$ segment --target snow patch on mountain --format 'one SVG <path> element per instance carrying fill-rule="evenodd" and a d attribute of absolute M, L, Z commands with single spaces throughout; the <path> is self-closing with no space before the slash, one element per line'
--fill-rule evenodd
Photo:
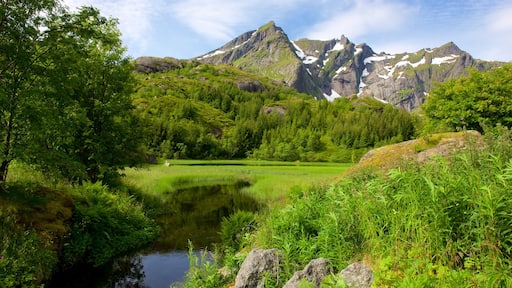
<path fill-rule="evenodd" d="M 389 102 L 379 98 L 375 97 L 373 98 L 385 104 L 389 104 Z"/>
<path fill-rule="evenodd" d="M 360 79 L 359 89 L 357 95 L 357 96 L 361 96 L 363 93 L 364 88 L 367 87 L 367 84 L 362 81 L 364 80 Z"/>
<path fill-rule="evenodd" d="M 334 51 L 340 51 L 344 49 L 344 46 L 339 42 L 337 42 L 334 47 L 330 50 L 329 51 L 329 52 Z"/>
<path fill-rule="evenodd" d="M 331 90 L 331 94 L 329 95 L 325 93 L 323 95 L 328 101 L 332 102 L 337 98 L 341 98 L 342 96 L 338 94 L 335 90 Z"/>
<path fill-rule="evenodd" d="M 373 62 L 377 62 L 386 60 L 393 59 L 397 56 L 393 55 L 373 55 L 375 56 L 368 57 L 363 60 L 364 64 L 367 64 Z"/>
<path fill-rule="evenodd" d="M 294 46 L 296 55 L 302 60 L 304 64 L 312 64 L 318 60 L 318 58 L 314 56 L 312 56 L 306 55 L 306 54 L 294 41 L 290 41 L 292 44 Z"/>
<path fill-rule="evenodd" d="M 449 56 L 441 57 L 437 57 L 432 59 L 432 63 L 433 65 L 450 64 L 456 62 L 456 58 L 461 57 L 458 55 L 452 54 Z"/>
<path fill-rule="evenodd" d="M 339 73 L 343 72 L 347 71 L 347 67 L 343 66 L 339 68 L 338 68 L 336 72 L 336 75 L 341 74 Z"/>
<path fill-rule="evenodd" d="M 201 57 L 200 57 L 196 59 L 200 60 L 212 57 L 218 55 L 224 54 L 226 52 L 222 50 L 217 50 L 209 54 L 207 54 Z"/>

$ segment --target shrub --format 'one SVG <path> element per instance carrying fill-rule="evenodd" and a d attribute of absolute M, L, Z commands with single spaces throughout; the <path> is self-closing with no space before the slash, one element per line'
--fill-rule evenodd
<path fill-rule="evenodd" d="M 99 184 L 86 184 L 73 190 L 75 206 L 71 231 L 66 240 L 64 251 L 64 259 L 66 264 L 71 264 L 79 262 L 83 262 L 98 266 L 106 263 L 114 257 L 144 245 L 148 243 L 158 235 L 158 228 L 154 222 L 146 217 L 142 208 L 133 198 L 121 193 L 116 194 L 109 191 L 106 186 Z"/>
<path fill-rule="evenodd" d="M 230 248 L 234 250 L 239 250 L 243 246 L 244 240 L 247 236 L 251 234 L 255 228 L 255 221 L 253 212 L 241 211 L 237 211 L 237 212 L 224 219 L 221 224 L 221 237 L 222 245 L 227 248 Z"/>
<path fill-rule="evenodd" d="M 21 230 L 19 225 L 17 225 L 15 219 L 7 213 L 0 211 L 0 287 L 38 287 L 40 283 L 50 275 L 57 262 L 57 254 L 51 250 L 33 230 Z"/>

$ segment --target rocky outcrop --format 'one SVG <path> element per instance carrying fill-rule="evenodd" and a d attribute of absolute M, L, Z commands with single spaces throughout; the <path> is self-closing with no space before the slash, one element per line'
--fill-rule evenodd
<path fill-rule="evenodd" d="M 237 84 L 238 88 L 241 90 L 249 92 L 260 92 L 264 90 L 264 86 L 258 81 L 254 80 L 255 81 L 239 81 Z"/>
<path fill-rule="evenodd" d="M 183 61 L 174 58 L 168 57 L 164 58 L 150 57 L 140 57 L 135 60 L 135 71 L 141 73 L 153 73 L 169 71 L 177 69 L 180 69 L 184 67 Z"/>
<path fill-rule="evenodd" d="M 236 277 L 234 288 L 262 288 L 268 277 L 275 280 L 279 277 L 280 267 L 280 263 L 282 256 L 281 252 L 277 249 L 270 249 L 266 250 L 260 249 L 253 249 L 245 259 Z M 304 280 L 311 284 L 316 288 L 320 286 L 325 277 L 333 273 L 330 260 L 323 258 L 319 258 L 311 261 L 306 265 L 304 269 L 296 272 L 286 283 L 282 288 L 298 288 L 302 284 Z M 350 265 L 339 273 L 339 276 L 344 279 L 346 283 L 349 287 L 360 288 L 365 288 L 370 287 L 373 281 L 373 272 L 370 267 L 361 262 L 357 262 Z M 231 273 L 221 270 L 218 272 L 225 276 Z"/>
<path fill-rule="evenodd" d="M 349 287 L 358 288 L 370 288 L 373 282 L 374 277 L 373 272 L 370 267 L 363 263 L 357 262 L 352 264 L 351 264 L 346 268 L 341 271 L 339 275 L 344 278 L 345 282 Z"/>
<path fill-rule="evenodd" d="M 321 283 L 326 276 L 332 273 L 331 263 L 328 259 L 322 258 L 312 260 L 303 270 L 295 272 L 293 276 L 282 288 L 298 288 L 302 280 L 304 279 L 313 284 L 314 287 L 316 288 L 320 287 Z"/>
<path fill-rule="evenodd" d="M 279 271 L 279 265 L 281 257 L 281 252 L 277 249 L 261 250 L 263 249 L 255 249 L 251 251 L 242 264 L 235 281 L 235 288 L 262 288 L 264 284 L 266 275 L 275 278 L 276 278 Z"/>

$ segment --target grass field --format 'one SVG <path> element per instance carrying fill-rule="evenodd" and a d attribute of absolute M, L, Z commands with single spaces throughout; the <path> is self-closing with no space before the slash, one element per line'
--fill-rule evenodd
<path fill-rule="evenodd" d="M 326 163 L 286 162 L 266 161 L 234 160 L 214 160 L 210 161 L 200 160 L 168 160 L 168 167 L 163 163 L 145 166 L 144 168 L 128 169 L 123 172 L 127 175 L 124 179 L 125 183 L 136 187 L 146 194 L 154 196 L 166 192 L 186 187 L 230 183 L 242 180 L 247 181 L 252 184 L 244 190 L 257 200 L 271 205 L 285 203 L 291 189 L 304 189 L 310 186 L 328 185 L 334 183 L 352 164 Z"/>

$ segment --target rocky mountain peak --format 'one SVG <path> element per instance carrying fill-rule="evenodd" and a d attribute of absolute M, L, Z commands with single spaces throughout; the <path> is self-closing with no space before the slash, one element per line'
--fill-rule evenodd
<path fill-rule="evenodd" d="M 477 60 L 468 53 L 462 50 L 454 43 L 450 42 L 433 49 L 428 48 L 412 53 L 388 54 L 384 52 L 376 54 L 369 45 L 352 43 L 343 33 L 340 38 L 325 41 L 319 40 L 302 39 L 291 41 L 283 30 L 273 20 L 255 30 L 244 33 L 217 49 L 196 58 L 199 62 L 215 64 L 230 64 L 250 72 L 257 73 L 286 84 L 319 99 L 327 99 L 332 101 L 336 98 L 356 95 L 360 97 L 371 97 L 412 111 L 423 102 L 433 83 L 440 82 L 466 74 L 469 68 L 484 70 L 501 65 L 502 63 Z M 143 71 L 153 71 L 152 66 L 158 66 L 157 70 L 178 68 L 180 63 L 170 58 L 161 61 L 149 58 L 136 62 Z"/>
<path fill-rule="evenodd" d="M 350 43 L 349 39 L 343 34 L 342 35 L 339 41 L 340 45 L 346 45 Z"/>

